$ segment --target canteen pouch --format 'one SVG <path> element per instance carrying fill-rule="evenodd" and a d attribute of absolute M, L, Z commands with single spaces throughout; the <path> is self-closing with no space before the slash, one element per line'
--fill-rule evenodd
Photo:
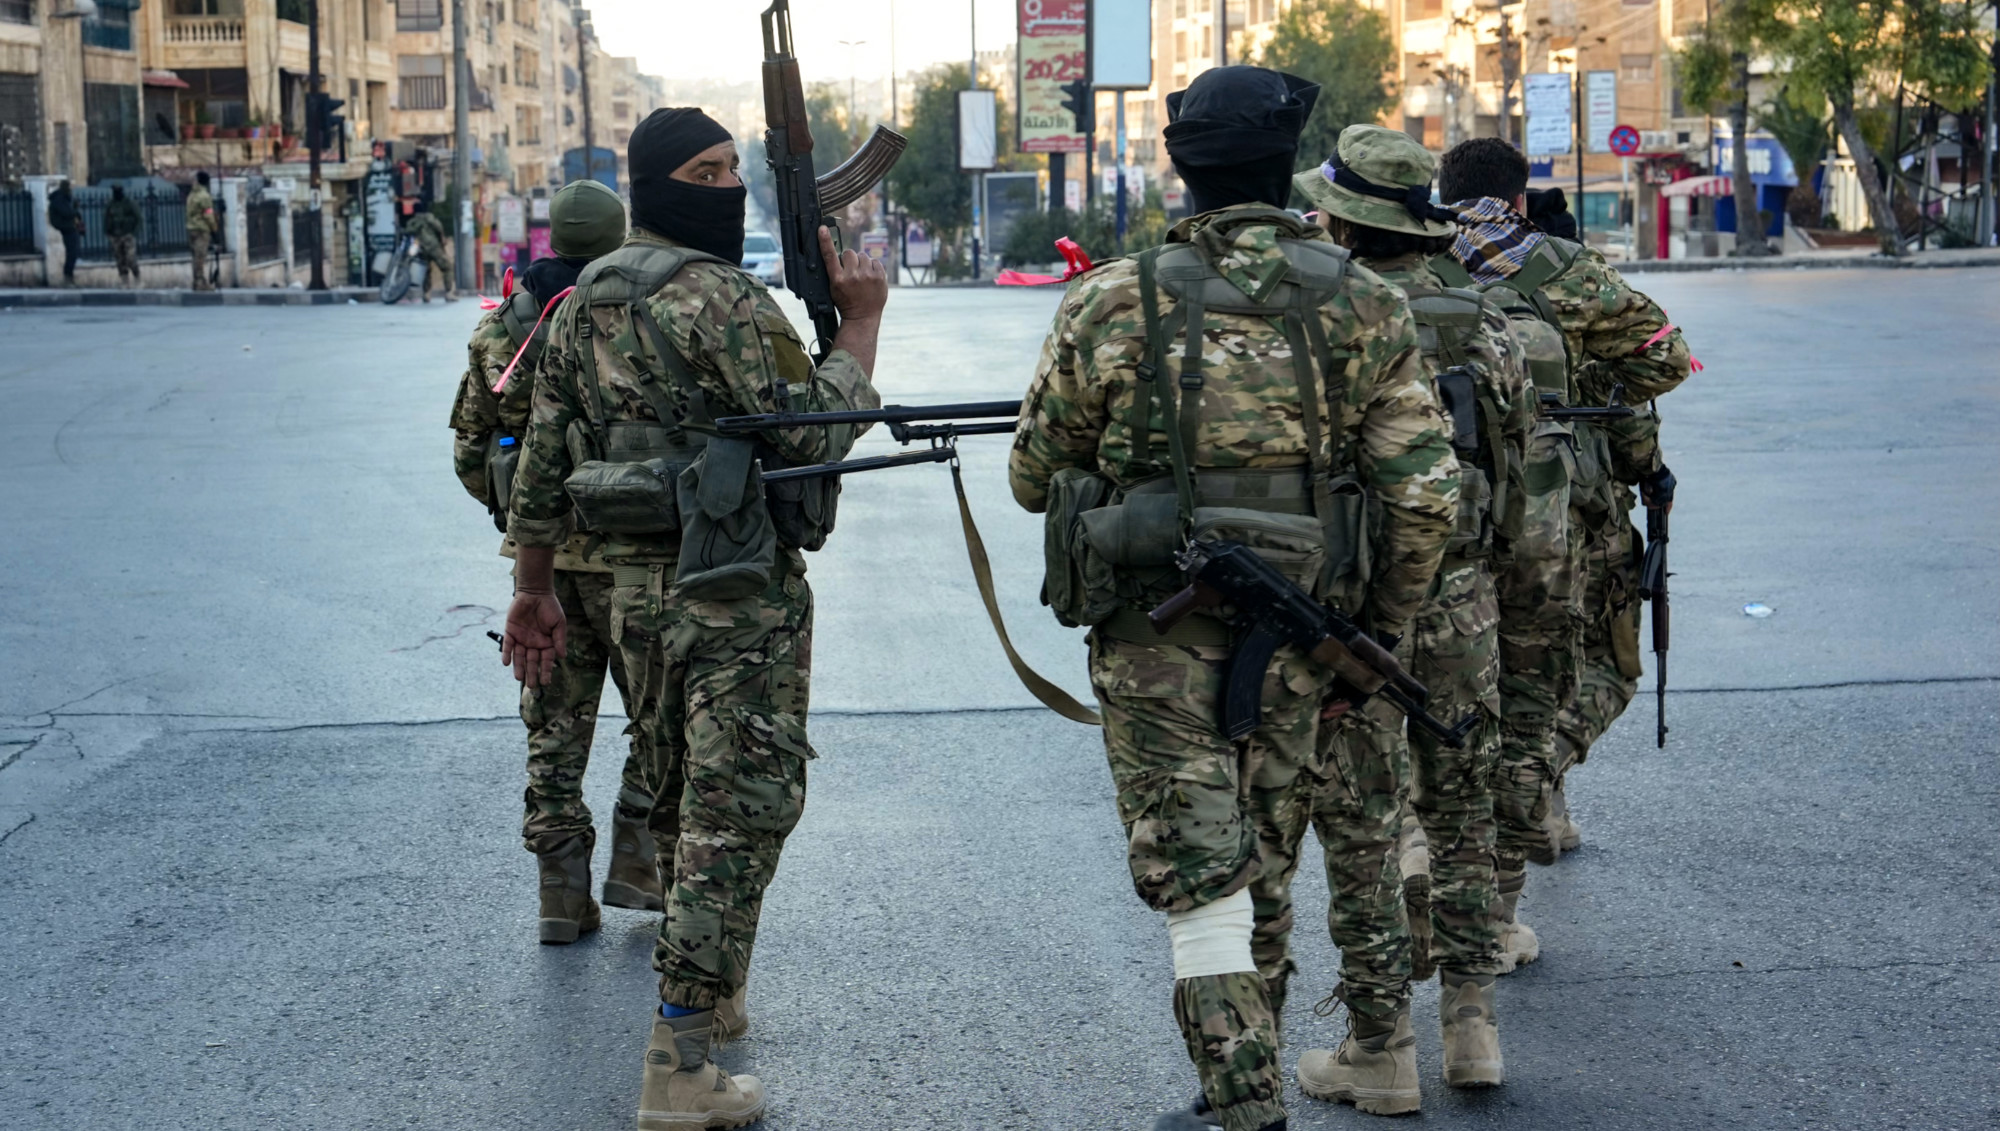
<path fill-rule="evenodd" d="M 688 598 L 704 601 L 734 600 L 761 593 L 770 583 L 776 563 L 778 535 L 764 496 L 754 440 L 720 436 L 709 440 L 698 457 L 678 477 L 681 542 L 676 585 Z"/>
<path fill-rule="evenodd" d="M 499 532 L 505 533 L 513 483 L 518 466 L 522 445 L 518 438 L 496 435 L 489 438 L 486 465 L 491 512 Z"/>
<path fill-rule="evenodd" d="M 1079 517 L 1084 539 L 1095 554 L 1114 567 L 1129 570 L 1150 570 L 1173 566 L 1182 543 L 1176 495 L 1168 493 L 1129 493 L 1120 503 L 1083 512 Z"/>
<path fill-rule="evenodd" d="M 841 482 L 839 475 L 785 482 L 765 486 L 764 491 L 779 545 L 815 552 L 823 548 L 835 525 Z M 771 460 L 773 468 L 781 465 L 779 461 Z"/>
<path fill-rule="evenodd" d="M 1111 488 L 1107 480 L 1096 474 L 1076 467 L 1058 471 L 1051 480 L 1045 517 L 1045 576 L 1041 599 L 1066 627 L 1089 627 L 1102 623 L 1120 608 L 1114 568 L 1094 547 L 1084 525 L 1084 516 L 1103 507 Z"/>
<path fill-rule="evenodd" d="M 614 535 L 647 535 L 670 534 L 682 528 L 675 484 L 676 468 L 664 459 L 653 459 L 642 463 L 591 461 L 578 466 L 564 483 L 574 505 L 579 529 Z"/>

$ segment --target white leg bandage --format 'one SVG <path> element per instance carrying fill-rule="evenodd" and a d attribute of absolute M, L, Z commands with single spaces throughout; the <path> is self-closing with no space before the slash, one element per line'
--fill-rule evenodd
<path fill-rule="evenodd" d="M 1173 955 L 1176 979 L 1239 973 L 1256 973 L 1251 947 L 1254 917 L 1252 896 L 1246 888 L 1214 903 L 1184 912 L 1168 913 L 1167 920 Z"/>

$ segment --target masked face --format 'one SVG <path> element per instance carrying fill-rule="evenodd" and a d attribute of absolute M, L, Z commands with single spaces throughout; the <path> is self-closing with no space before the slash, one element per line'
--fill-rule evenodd
<path fill-rule="evenodd" d="M 723 141 L 704 150 L 683 163 L 668 178 L 648 184 L 642 192 L 635 186 L 633 201 L 634 220 L 641 226 L 688 246 L 734 264 L 742 263 L 748 192 L 738 174 L 740 158 L 732 141 Z"/>

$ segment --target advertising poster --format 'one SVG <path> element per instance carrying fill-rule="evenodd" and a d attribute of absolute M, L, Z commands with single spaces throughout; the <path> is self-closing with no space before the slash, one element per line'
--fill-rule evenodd
<path fill-rule="evenodd" d="M 1572 147 L 1571 76 L 1567 73 L 1544 73 L 1524 75 L 1524 107 L 1526 114 L 1526 152 L 1532 156 L 1546 156 L 1568 153 Z"/>
<path fill-rule="evenodd" d="M 1075 131 L 1075 117 L 1062 107 L 1062 85 L 1085 78 L 1088 64 L 1087 42 L 1088 0 L 1017 0 L 1018 26 L 1017 61 L 1018 149 L 1025 153 L 1083 153 L 1087 140 Z"/>
<path fill-rule="evenodd" d="M 1595 70 L 1587 73 L 1585 92 L 1586 146 L 1589 152 L 1600 154 L 1611 152 L 1610 135 L 1618 124 L 1617 101 L 1617 72 L 1607 70 Z"/>

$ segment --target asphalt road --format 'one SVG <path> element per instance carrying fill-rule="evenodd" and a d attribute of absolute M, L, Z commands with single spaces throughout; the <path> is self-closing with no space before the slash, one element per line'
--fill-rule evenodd
<path fill-rule="evenodd" d="M 652 986 L 649 916 L 612 910 L 600 935 L 569 949 L 533 945 L 533 861 L 517 847 L 521 730 L 489 640 L 508 586 L 491 527 L 450 476 L 445 419 L 474 308 L 455 306 L 0 313 L 0 526 L 10 534 L 0 577 L 0 1094 L 10 1128 L 604 1128 L 629 1126 Z M 1502 983 L 1509 1087 L 1465 1096 L 1438 1086 L 1432 990 L 1418 996 L 1430 1125 L 1557 1127 L 1985 1128 L 2000 1124 L 2000 1056 L 1988 1015 L 2000 988 L 1997 582 L 2000 517 L 1981 481 L 2000 455 L 2000 371 L 1989 339 L 2000 271 L 1841 271 L 1648 277 L 1709 368 L 1666 402 L 1670 458 L 1684 485 L 1676 514 L 1674 745 L 1655 752 L 1645 698 L 1573 782 L 1587 847 L 1533 877 L 1526 912 L 1545 937 L 1544 960 Z M 751 997 L 754 1032 L 723 1060 L 767 1079 L 773 1128 L 1134 1128 L 1193 1087 L 1173 1025 L 1164 925 L 1131 896 L 1097 736 L 1028 705 L 982 621 L 942 468 L 887 472 L 849 485 L 836 541 L 812 565 L 819 598 L 812 801 L 767 904 Z M 980 400 L 1019 395 L 1055 300 L 1048 291 L 899 291 L 879 382 L 894 401 Z M 1045 671 L 1082 693 L 1081 642 L 1038 609 L 1039 525 L 1006 497 L 1003 439 L 967 441 L 967 473 L 1018 642 Z M 1309 866 L 1299 880 L 1301 977 L 1288 1020 L 1293 1053 L 1341 1036 L 1309 1007 L 1334 984 L 1323 880 Z M 1293 1094 L 1295 1129 L 1371 1123 Z M 616 788 L 608 733 L 589 785 L 602 811 Z"/>

